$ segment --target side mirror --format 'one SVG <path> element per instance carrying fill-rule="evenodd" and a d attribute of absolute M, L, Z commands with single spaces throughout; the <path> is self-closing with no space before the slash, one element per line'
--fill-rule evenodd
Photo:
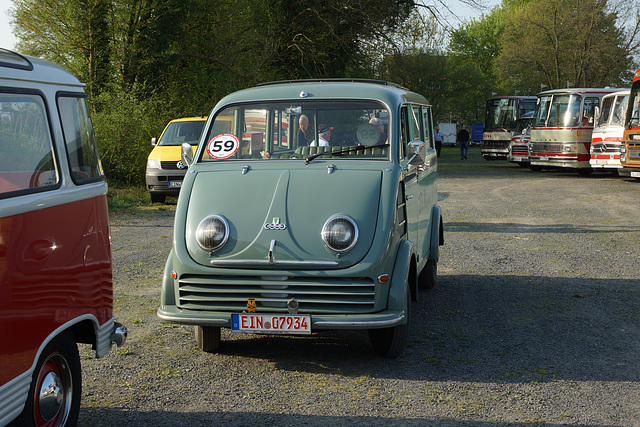
<path fill-rule="evenodd" d="M 157 139 L 154 137 L 152 138 L 151 139 L 151 146 L 154 147 L 155 147 L 157 143 Z"/>
<path fill-rule="evenodd" d="M 421 141 L 413 141 L 409 143 L 409 154 L 408 152 L 409 159 L 408 163 L 412 165 L 420 165 L 424 164 L 426 157 L 426 146 L 425 142 Z"/>
<path fill-rule="evenodd" d="M 183 143 L 181 146 L 181 156 L 182 160 L 188 168 L 193 162 L 193 151 L 192 146 L 188 143 Z"/>

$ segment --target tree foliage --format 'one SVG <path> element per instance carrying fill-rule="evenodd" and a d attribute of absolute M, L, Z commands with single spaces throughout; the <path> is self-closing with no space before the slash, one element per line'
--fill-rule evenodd
<path fill-rule="evenodd" d="M 502 76 L 515 76 L 517 85 L 527 81 L 545 84 L 550 88 L 566 87 L 567 83 L 582 87 L 600 87 L 608 85 L 621 85 L 624 74 L 631 67 L 631 52 L 625 50 L 623 33 L 616 26 L 617 15 L 609 9 L 606 0 L 538 0 L 525 3 L 506 18 L 505 37 L 498 61 Z"/>

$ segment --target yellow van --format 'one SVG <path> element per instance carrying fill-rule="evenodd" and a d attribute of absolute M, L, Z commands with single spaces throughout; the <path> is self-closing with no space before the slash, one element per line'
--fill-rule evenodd
<path fill-rule="evenodd" d="M 148 156 L 145 178 L 147 187 L 150 194 L 152 203 L 164 203 L 167 195 L 177 196 L 179 192 L 187 167 L 181 160 L 181 145 L 186 142 L 192 145 L 194 153 L 207 119 L 207 116 L 176 119 L 169 122 L 158 141 L 155 137 L 151 139 L 151 144 L 154 148 Z"/>

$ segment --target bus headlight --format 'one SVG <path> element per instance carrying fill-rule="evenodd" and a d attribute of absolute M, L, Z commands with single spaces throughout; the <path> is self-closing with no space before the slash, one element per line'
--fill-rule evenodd
<path fill-rule="evenodd" d="M 198 226 L 195 233 L 196 241 L 201 248 L 209 252 L 213 252 L 223 246 L 226 242 L 229 236 L 229 227 L 225 218 L 219 215 L 210 215 L 203 219 Z"/>
<path fill-rule="evenodd" d="M 626 153 L 627 151 L 627 145 L 623 145 L 625 144 L 621 145 L 620 149 L 621 153 Z"/>
<path fill-rule="evenodd" d="M 568 144 L 567 145 L 563 145 L 563 151 L 566 152 L 570 152 L 572 148 L 572 146 Z"/>
<path fill-rule="evenodd" d="M 343 253 L 353 248 L 358 239 L 358 229 L 354 220 L 345 215 L 335 215 L 328 220 L 323 227 L 321 235 L 324 243 L 327 248 L 333 252 L 338 253 Z"/>

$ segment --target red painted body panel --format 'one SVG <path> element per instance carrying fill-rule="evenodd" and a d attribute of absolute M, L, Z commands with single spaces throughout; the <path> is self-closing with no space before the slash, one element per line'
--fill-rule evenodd
<path fill-rule="evenodd" d="M 74 202 L 0 219 L 0 386 L 28 370 L 33 363 L 38 349 L 49 334 L 60 326 L 81 315 L 93 314 L 102 325 L 112 317 L 112 269 L 106 195 Z"/>

